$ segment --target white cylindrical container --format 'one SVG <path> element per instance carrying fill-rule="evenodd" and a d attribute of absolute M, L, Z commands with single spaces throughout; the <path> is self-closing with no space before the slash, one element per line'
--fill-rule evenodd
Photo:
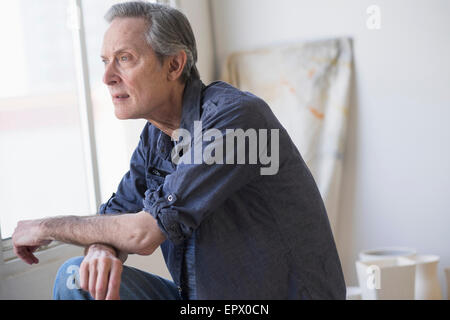
<path fill-rule="evenodd" d="M 347 289 L 346 296 L 346 300 L 361 300 L 362 298 L 361 289 L 358 287 L 351 286 L 346 288 Z"/>
<path fill-rule="evenodd" d="M 442 293 L 438 277 L 437 269 L 440 258 L 436 255 L 415 255 L 417 256 L 409 258 L 409 259 L 415 262 L 416 266 L 415 285 L 415 300 L 442 300 Z"/>
<path fill-rule="evenodd" d="M 445 271 L 447 287 L 447 299 L 450 300 L 450 267 L 448 267 L 444 269 Z"/>
<path fill-rule="evenodd" d="M 387 259 L 379 259 L 367 261 L 356 261 L 356 267 L 359 285 L 361 292 L 362 300 L 413 300 L 415 295 L 415 264 L 411 259 L 400 257 Z"/>
<path fill-rule="evenodd" d="M 410 258 L 415 256 L 417 252 L 415 248 L 401 247 L 382 247 L 368 250 L 364 250 L 359 253 L 359 257 L 361 261 L 366 261 L 381 260 L 402 257 Z"/>

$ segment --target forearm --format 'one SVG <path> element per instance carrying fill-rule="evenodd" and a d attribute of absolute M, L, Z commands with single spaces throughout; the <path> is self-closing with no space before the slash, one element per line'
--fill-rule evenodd
<path fill-rule="evenodd" d="M 45 219 L 41 222 L 42 237 L 48 240 L 56 240 L 85 247 L 95 243 L 101 243 L 110 245 L 120 251 L 127 253 L 149 254 L 154 251 L 157 240 L 152 238 L 159 236 L 154 234 L 156 230 L 149 224 L 151 216 L 144 212 L 136 214 L 108 215 L 100 215 L 83 217 L 77 216 L 63 216 Z"/>
<path fill-rule="evenodd" d="M 120 250 L 124 250 L 128 246 L 126 237 L 127 233 L 119 223 L 119 215 L 111 216 L 98 216 L 61 216 L 45 219 L 42 221 L 42 227 L 43 237 L 49 240 L 56 240 L 85 247 L 95 243 L 101 243 L 108 244 Z M 115 235 L 114 238 L 110 236 Z"/>

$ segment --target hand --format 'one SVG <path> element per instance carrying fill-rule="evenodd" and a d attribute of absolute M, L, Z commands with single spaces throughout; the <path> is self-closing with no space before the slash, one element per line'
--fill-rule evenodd
<path fill-rule="evenodd" d="M 120 298 L 119 294 L 121 275 L 123 268 L 122 263 L 116 256 L 115 250 L 110 246 L 99 244 L 92 244 L 89 248 L 87 253 L 80 267 L 80 285 L 83 290 L 88 291 L 95 300 L 119 300 Z"/>
<path fill-rule="evenodd" d="M 42 233 L 41 222 L 44 220 L 25 220 L 23 221 L 19 221 L 12 236 L 13 245 L 14 251 L 17 256 L 24 261 L 29 264 L 38 263 L 39 259 L 33 254 L 40 246 L 47 245 L 52 241 L 44 238 Z"/>

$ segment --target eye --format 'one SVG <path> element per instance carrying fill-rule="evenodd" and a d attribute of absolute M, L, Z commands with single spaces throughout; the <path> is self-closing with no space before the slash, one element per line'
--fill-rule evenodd
<path fill-rule="evenodd" d="M 125 55 L 120 57 L 120 61 L 125 61 L 123 62 L 129 61 L 129 57 Z"/>

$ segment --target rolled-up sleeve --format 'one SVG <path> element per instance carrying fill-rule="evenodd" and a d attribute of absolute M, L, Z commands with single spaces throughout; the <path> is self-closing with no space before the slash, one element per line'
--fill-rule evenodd
<path fill-rule="evenodd" d="M 194 150 L 203 150 L 212 143 L 218 143 L 220 139 L 209 141 L 200 137 L 192 137 L 190 153 L 191 161 L 181 161 L 174 172 L 166 176 L 164 183 L 155 190 L 146 190 L 144 201 L 144 210 L 152 215 L 157 221 L 160 228 L 167 238 L 175 244 L 179 244 L 188 238 L 207 216 L 213 213 L 215 209 L 234 193 L 251 181 L 259 176 L 261 166 L 259 162 L 251 164 L 246 161 L 244 164 L 226 164 L 226 143 L 227 129 L 241 129 L 245 131 L 249 129 L 266 129 L 266 122 L 258 109 L 258 105 L 252 101 L 233 100 L 219 104 L 211 104 L 205 109 L 201 118 L 203 131 L 210 129 L 219 129 L 222 138 L 223 164 L 217 163 L 208 164 L 203 161 L 199 163 L 192 163 Z M 245 144 L 245 156 L 248 161 L 249 145 L 247 138 Z M 180 160 L 187 160 L 186 154 Z M 237 153 L 237 148 L 234 144 L 234 152 Z"/>
<path fill-rule="evenodd" d="M 144 203 L 144 211 L 152 214 L 152 215 L 157 221 L 160 228 L 168 239 L 176 244 L 178 244 L 185 240 L 186 235 L 189 235 L 192 231 L 191 227 L 185 223 L 179 222 L 179 208 L 173 205 L 178 199 L 175 193 L 168 193 L 167 197 L 163 193 L 163 184 L 155 191 L 147 190 L 145 194 Z"/>

